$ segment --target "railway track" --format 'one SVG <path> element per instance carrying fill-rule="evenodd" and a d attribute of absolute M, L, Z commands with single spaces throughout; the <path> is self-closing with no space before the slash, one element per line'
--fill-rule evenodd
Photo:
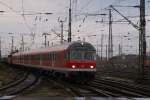
<path fill-rule="evenodd" d="M 86 89 L 81 86 L 80 88 L 80 85 L 72 83 L 71 82 L 64 79 L 58 79 L 54 77 L 49 77 L 48 75 L 44 75 L 49 81 L 55 83 L 56 84 L 60 87 L 64 89 L 64 91 L 65 91 L 69 94 L 74 97 L 78 97 L 93 96 L 101 96 L 96 93 L 86 88 Z M 102 92 L 101 95 L 103 95 Z"/>
<path fill-rule="evenodd" d="M 57 79 L 52 79 L 54 78 L 50 79 L 51 80 L 52 80 L 56 83 L 60 85 L 60 87 L 65 88 L 63 89 L 69 93 L 71 93 L 74 95 L 72 96 L 83 97 L 117 97 L 118 95 L 112 92 L 110 92 L 96 88 L 91 86 L 87 85 L 76 84 L 71 82 L 66 81 Z"/>
<path fill-rule="evenodd" d="M 126 84 L 119 83 L 111 80 L 103 79 L 98 79 L 94 80 L 94 81 L 87 84 L 81 85 L 68 82 L 60 80 L 53 80 L 55 81 L 61 85 L 63 85 L 65 90 L 69 92 L 75 93 L 74 94 L 74 96 L 85 97 L 123 97 L 127 98 L 132 97 L 149 97 L 150 95 L 150 93 L 148 89 L 145 88 L 147 87 L 139 87 L 138 89 L 138 86 L 134 86 L 134 87 L 129 85 L 129 84 L 126 83 Z M 140 88 L 142 89 L 139 89 Z"/>
<path fill-rule="evenodd" d="M 0 79 L 2 80 L 0 80 L 2 84 L 1 84 L 0 88 L 4 87 L 14 82 L 19 80 L 19 78 L 20 80 L 22 75 L 23 77 L 25 72 L 22 70 L 16 69 L 18 68 L 13 68 L 6 64 L 0 63 L 1 68 L 2 66 L 1 71 L 5 73 L 0 74 L 1 75 L 2 75 Z"/>
<path fill-rule="evenodd" d="M 108 81 L 107 83 L 98 81 L 95 81 L 91 83 L 86 85 L 77 85 L 75 84 L 67 85 L 67 89 L 68 88 L 76 94 L 76 96 L 87 97 L 123 97 L 127 98 L 132 97 L 149 97 L 149 94 L 146 93 L 142 91 L 139 91 L 137 88 L 135 91 L 135 89 L 131 87 L 120 86 L 119 87 L 116 83 L 115 86 L 110 83 L 108 85 Z"/>
<path fill-rule="evenodd" d="M 97 97 L 116 97 L 119 95 L 112 92 L 104 90 L 91 86 L 87 85 L 89 86 L 86 85 L 84 86 L 75 86 L 76 88 L 74 89 L 78 89 L 78 92 L 82 95 L 80 96 L 88 97 L 86 96 Z"/>
<path fill-rule="evenodd" d="M 136 97 L 149 97 L 150 95 L 150 89 L 147 87 L 142 85 L 138 85 L 125 82 L 121 82 L 107 79 L 98 79 L 94 80 L 91 84 L 91 86 L 92 86 L 103 89 L 110 89 L 110 91 L 118 92 L 120 95 L 121 96 Z"/>
<path fill-rule="evenodd" d="M 13 82 L 2 88 L 0 88 L 0 95 L 1 97 L 5 96 L 18 95 L 25 90 L 26 90 L 34 86 L 35 84 L 36 86 L 36 84 L 40 79 L 39 75 L 37 78 L 34 74 L 32 74 L 29 72 L 28 72 L 26 73 L 22 76 L 22 78 L 17 81 Z"/>

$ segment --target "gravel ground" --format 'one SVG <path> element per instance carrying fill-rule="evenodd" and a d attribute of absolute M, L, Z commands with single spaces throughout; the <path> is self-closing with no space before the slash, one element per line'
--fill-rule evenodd
<path fill-rule="evenodd" d="M 47 79 L 43 79 L 39 85 L 38 83 L 38 87 L 37 85 L 34 89 L 25 91 L 21 96 L 30 97 L 38 97 L 36 96 L 40 97 L 38 96 L 43 97 L 48 97 L 46 96 L 51 97 L 58 97 L 56 96 L 61 97 L 75 96 L 74 95 L 74 94 L 70 92 L 68 92 L 61 86 L 53 81 L 48 81 Z"/>
<path fill-rule="evenodd" d="M 22 97 L 67 97 L 74 96 L 74 94 L 70 92 L 67 92 L 63 87 L 56 83 L 47 79 L 48 78 L 43 78 L 39 84 L 32 89 L 29 89 L 20 94 L 19 97 L 21 96 Z M 0 87 L 2 87 L 7 84 L 11 82 L 16 79 L 17 74 L 16 70 L 7 65 L 0 63 Z"/>
<path fill-rule="evenodd" d="M 7 84 L 14 80 L 15 80 L 15 79 L 17 75 L 17 73 L 14 69 L 7 65 L 0 63 L 0 87 L 2 87 Z"/>

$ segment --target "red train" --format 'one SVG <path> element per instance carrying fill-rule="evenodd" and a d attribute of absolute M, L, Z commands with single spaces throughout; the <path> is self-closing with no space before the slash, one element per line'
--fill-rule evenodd
<path fill-rule="evenodd" d="M 23 52 L 19 52 L 15 53 L 8 57 L 8 61 L 10 64 L 21 65 L 27 67 L 39 68 L 39 69 L 48 71 L 50 73 L 58 77 L 63 77 L 75 80 L 84 80 L 88 81 L 94 78 L 96 70 L 96 51 L 94 47 L 89 43 L 85 42 L 77 41 L 78 42 L 73 42 L 59 45 L 48 48 L 46 48 L 38 50 L 27 51 Z"/>
<path fill-rule="evenodd" d="M 150 52 L 147 52 L 146 55 L 146 57 L 144 61 L 145 66 L 150 67 Z"/>

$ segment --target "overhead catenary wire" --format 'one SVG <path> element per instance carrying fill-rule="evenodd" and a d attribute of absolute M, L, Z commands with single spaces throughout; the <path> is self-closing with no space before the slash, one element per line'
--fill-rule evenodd
<path fill-rule="evenodd" d="M 85 16 L 84 18 L 81 18 L 80 22 L 81 21 L 85 23 L 81 23 L 81 27 L 87 24 L 86 22 L 90 19 L 87 19 Z M 115 0 L 115 3 L 114 4 L 117 4 L 125 0 Z M 26 17 L 26 21 L 29 21 L 27 20 L 27 14 L 25 10 L 24 13 L 23 13 L 23 9 L 22 12 L 25 17 Z M 87 30 L 88 31 L 90 28 L 87 29 L 86 28 L 89 27 L 90 25 L 89 25 L 85 28 L 84 26 L 83 30 Z M 82 34 L 82 28 L 80 28 L 81 32 L 79 32 L 79 34 Z M 31 28 L 31 31 L 35 31 Z M 27 13 L 32 15 L 32 13 Z M 81 13 L 78 13 L 79 15 L 81 15 Z M 97 32 L 100 30 L 96 29 L 97 30 Z M 82 11 L 86 9 L 86 7 Z M 124 9 L 124 8 L 120 8 L 120 9 Z M 90 1 L 89 2 L 92 2 L 92 0 Z M 88 0 L 86 1 L 88 3 Z M 20 14 L 19 12 L 16 12 Z M 92 17 L 95 18 L 95 16 Z M 102 24 L 105 24 L 105 23 L 102 23 Z M 90 5 L 89 3 L 88 5 Z M 29 27 L 31 27 L 30 25 Z M 23 2 L 22 5 L 23 5 Z M 95 29 L 94 32 L 95 32 Z M 83 20 L 85 20 L 83 21 Z M 83 24 L 85 24 L 83 25 Z M 22 0 L 23 1 L 23 0 Z M 89 6 L 88 6 L 89 7 Z M 10 7 L 11 8 L 11 7 Z M 83 8 L 83 7 L 82 7 Z M 91 32 L 92 32 L 92 31 Z"/>
<path fill-rule="evenodd" d="M 87 6 L 83 6 L 79 11 L 80 12 L 87 7 L 88 7 L 88 5 L 93 1 L 91 0 L 87 1 L 87 3 L 85 5 Z M 119 0 L 115 1 L 115 2 L 111 4 L 115 4 L 120 3 L 123 1 L 121 0 L 117 1 Z M 87 19 L 87 17 L 84 17 L 83 20 L 84 20 L 82 24 L 81 23 L 81 27 L 83 23 L 84 24 L 85 19 Z M 88 16 L 88 14 L 84 15 L 86 14 L 83 15 Z M 107 7 L 103 9 L 109 8 Z M 81 14 L 80 13 L 80 15 L 81 15 Z"/>
<path fill-rule="evenodd" d="M 132 6 L 122 5 L 112 5 L 115 7 L 128 7 L 135 8 L 139 8 L 141 6 L 137 5 Z"/>
<path fill-rule="evenodd" d="M 33 32 L 30 30 L 32 30 L 27 23 L 25 19 L 23 16 L 23 15 L 22 13 L 21 15 L 19 11 L 15 10 L 11 7 L 9 6 L 5 3 L 1 1 L 0 0 L 0 4 L 1 4 L 8 8 L 13 12 L 14 12 L 19 15 L 23 17 L 24 21 L 25 20 L 25 24 L 30 31 Z M 23 7 L 23 2 L 22 4 L 22 9 Z M 24 0 L 22 0 L 22 1 L 23 1 Z M 24 13 L 24 10 L 23 11 Z"/>

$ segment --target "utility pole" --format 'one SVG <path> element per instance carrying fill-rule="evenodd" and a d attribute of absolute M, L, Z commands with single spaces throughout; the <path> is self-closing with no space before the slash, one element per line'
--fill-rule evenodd
<path fill-rule="evenodd" d="M 51 35 L 47 33 L 45 33 L 41 34 L 45 36 L 45 43 L 44 44 L 46 49 L 47 45 L 47 35 Z"/>
<path fill-rule="evenodd" d="M 61 45 L 63 42 L 63 22 L 65 22 L 61 20 L 60 22 L 61 24 Z"/>
<path fill-rule="evenodd" d="M 145 0 L 140 0 L 140 22 L 139 37 L 139 66 L 141 70 L 141 75 L 140 75 L 142 80 L 143 78 L 144 80 L 144 62 L 146 55 L 146 42 L 145 35 L 146 37 L 145 32 L 145 27 L 146 23 L 145 18 Z"/>
<path fill-rule="evenodd" d="M 120 43 L 118 47 L 119 51 L 118 49 L 119 53 L 118 53 L 120 57 L 122 54 L 122 47 Z"/>
<path fill-rule="evenodd" d="M 106 43 L 106 62 L 108 59 L 108 48 Z"/>
<path fill-rule="evenodd" d="M 15 37 L 11 36 L 12 38 L 12 42 L 11 53 L 13 53 L 14 43 L 13 37 L 14 38 Z"/>
<path fill-rule="evenodd" d="M 14 33 L 7 33 L 11 35 L 12 34 L 11 39 L 12 43 L 11 44 L 11 55 L 13 52 L 14 45 L 14 41 L 13 38 L 14 40 L 13 34 Z"/>
<path fill-rule="evenodd" d="M 71 31 L 71 20 L 72 22 L 71 14 L 72 16 L 71 11 L 71 0 L 70 0 L 70 4 L 69 13 L 69 23 L 68 36 L 68 42 L 71 42 L 71 38 L 72 40 L 71 36 L 72 32 Z"/>
<path fill-rule="evenodd" d="M 21 42 L 22 40 L 21 46 L 23 52 L 24 50 L 24 38 L 22 33 L 22 39 Z"/>
<path fill-rule="evenodd" d="M 59 19 L 58 17 L 58 21 L 61 25 L 61 38 L 60 43 L 62 44 L 64 39 L 62 38 L 64 37 L 63 34 L 63 28 L 64 26 L 63 25 L 66 20 L 66 18 L 64 21 Z"/>
<path fill-rule="evenodd" d="M 48 48 L 49 46 L 49 40 L 48 42 Z"/>
<path fill-rule="evenodd" d="M 120 52 L 122 56 L 123 53 L 123 36 L 121 34 L 121 38 L 120 47 Z"/>
<path fill-rule="evenodd" d="M 99 52 L 98 45 L 98 40 L 97 42 L 97 46 L 96 50 L 97 48 L 96 52 L 97 50 L 97 56 L 98 54 L 98 50 Z"/>
<path fill-rule="evenodd" d="M 103 60 L 103 39 L 104 35 L 102 33 L 101 38 L 101 60 Z"/>
<path fill-rule="evenodd" d="M 146 42 L 145 35 L 146 37 L 145 28 L 146 23 L 145 18 L 145 0 L 140 0 L 140 26 L 138 26 L 131 21 L 116 9 L 111 5 L 110 7 L 123 17 L 123 18 L 129 22 L 129 24 L 131 24 L 134 28 L 138 29 L 139 33 L 139 74 L 140 72 L 139 76 L 141 80 L 144 79 L 144 62 L 146 55 Z"/>
<path fill-rule="evenodd" d="M 112 33 L 112 18 L 111 9 L 109 9 L 109 31 L 108 44 L 108 59 L 110 59 L 113 55 L 113 46 Z"/>

